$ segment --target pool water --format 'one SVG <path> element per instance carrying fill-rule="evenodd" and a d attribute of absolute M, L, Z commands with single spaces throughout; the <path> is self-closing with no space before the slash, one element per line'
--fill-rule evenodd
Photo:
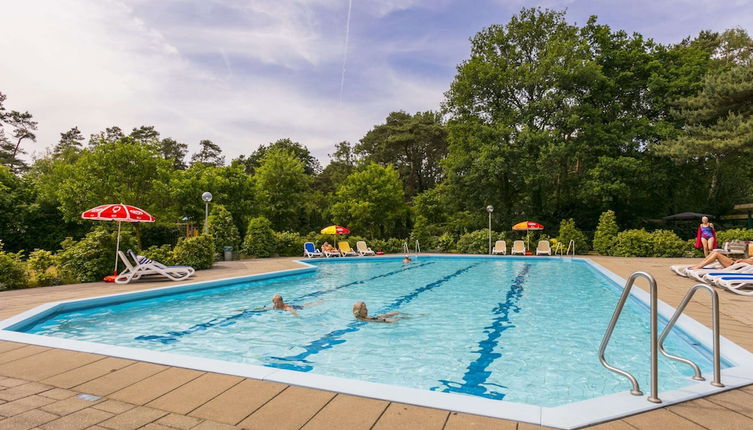
<path fill-rule="evenodd" d="M 217 359 L 437 391 L 457 393 L 550 407 L 628 390 L 627 380 L 606 370 L 598 361 L 597 350 L 620 293 L 619 287 L 584 261 L 571 259 L 422 257 L 404 266 L 399 259 L 316 260 L 317 272 L 236 284 L 55 314 L 22 331 L 29 333 Z M 610 362 L 633 373 L 643 386 L 648 386 L 649 374 L 648 310 L 636 300 L 628 300 L 606 354 Z M 694 360 L 705 373 L 711 370 L 710 354 L 689 337 L 673 332 L 664 344 L 669 352 Z M 688 366 L 660 357 L 661 392 L 688 385 L 693 372 Z M 371 314 L 398 311 L 403 319 L 391 324 L 356 321 L 350 311 L 355 301 L 365 301 Z M 288 312 L 257 309 L 271 304 L 272 295 L 280 292 L 288 303 L 304 306 L 295 317 Z"/>

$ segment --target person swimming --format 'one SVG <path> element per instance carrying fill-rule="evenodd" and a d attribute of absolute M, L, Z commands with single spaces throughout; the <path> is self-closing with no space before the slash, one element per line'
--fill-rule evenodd
<path fill-rule="evenodd" d="M 405 257 L 402 261 L 403 264 L 407 264 L 412 262 L 412 260 L 409 256 L 405 256 Z"/>
<path fill-rule="evenodd" d="M 363 301 L 359 301 L 354 304 L 352 311 L 355 318 L 361 321 L 374 322 L 391 323 L 401 318 L 388 318 L 399 314 L 399 312 L 393 312 L 382 314 L 375 316 L 369 316 L 367 306 Z"/>
<path fill-rule="evenodd" d="M 275 294 L 272 299 L 272 306 L 270 307 L 259 308 L 258 310 L 281 310 L 290 312 L 292 315 L 297 316 L 296 310 L 300 310 L 304 308 L 304 306 L 298 305 L 291 305 L 284 302 L 283 297 L 279 294 Z"/>

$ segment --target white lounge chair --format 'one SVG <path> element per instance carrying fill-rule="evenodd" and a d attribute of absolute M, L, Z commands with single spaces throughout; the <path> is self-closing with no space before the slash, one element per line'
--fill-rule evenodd
<path fill-rule="evenodd" d="M 306 242 L 305 244 L 304 242 L 304 256 L 309 258 L 316 257 L 323 257 L 324 255 L 320 250 L 315 247 L 314 243 L 310 242 Z"/>
<path fill-rule="evenodd" d="M 521 255 L 525 255 L 526 250 L 525 246 L 525 242 L 522 240 L 516 240 L 515 242 L 514 240 L 511 250 L 511 255 L 515 255 L 517 254 Z"/>
<path fill-rule="evenodd" d="M 326 258 L 335 257 L 339 257 L 343 256 L 340 253 L 336 248 L 332 247 L 329 249 L 325 249 L 323 246 L 322 251 L 322 252 Z"/>
<path fill-rule="evenodd" d="M 681 265 L 671 265 L 669 269 L 676 274 L 683 277 L 689 277 L 688 272 L 694 265 L 686 264 Z M 705 272 L 719 270 L 724 268 L 718 263 L 714 263 L 701 269 L 693 269 L 693 271 Z"/>
<path fill-rule="evenodd" d="M 715 283 L 719 286 L 740 295 L 753 296 L 753 276 L 728 276 L 717 279 Z M 751 290 L 744 290 L 749 289 Z"/>
<path fill-rule="evenodd" d="M 540 240 L 538 243 L 536 251 L 536 255 L 550 255 L 551 257 L 551 249 L 550 242 L 547 240 Z"/>
<path fill-rule="evenodd" d="M 722 270 L 703 273 L 702 275 L 696 278 L 697 279 L 703 282 L 714 283 L 718 280 L 730 277 L 740 277 L 744 278 L 753 277 L 753 265 L 749 265 L 746 267 L 742 267 L 736 270 Z"/>
<path fill-rule="evenodd" d="M 357 241 L 356 246 L 358 253 L 362 256 L 372 255 L 376 255 L 375 252 L 368 247 L 365 241 Z"/>
<path fill-rule="evenodd" d="M 715 276 L 727 274 L 743 273 L 740 271 L 750 270 L 751 265 L 743 262 L 739 262 L 725 268 L 720 266 L 716 268 L 706 269 L 707 268 L 699 269 L 686 269 L 685 271 L 688 277 L 706 283 L 705 276 L 709 274 L 716 274 Z"/>
<path fill-rule="evenodd" d="M 118 255 L 125 265 L 126 269 L 116 277 L 115 283 L 120 284 L 126 284 L 134 280 L 139 280 L 142 276 L 155 275 L 164 276 L 171 280 L 176 281 L 184 280 L 193 275 L 195 271 L 192 267 L 186 266 L 166 266 L 162 264 L 143 257 L 136 256 L 132 251 L 128 250 L 128 254 L 133 260 L 129 259 L 122 251 L 118 251 Z"/>
<path fill-rule="evenodd" d="M 495 242 L 495 246 L 492 250 L 492 254 L 499 254 L 506 255 L 507 253 L 506 241 L 502 240 L 499 240 Z"/>

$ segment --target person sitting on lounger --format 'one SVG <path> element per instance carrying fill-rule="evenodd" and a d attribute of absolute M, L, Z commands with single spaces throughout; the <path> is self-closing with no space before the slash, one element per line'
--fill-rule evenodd
<path fill-rule="evenodd" d="M 688 269 L 693 270 L 700 269 L 712 263 L 717 262 L 725 268 L 739 262 L 750 264 L 753 264 L 753 258 L 741 259 L 736 260 L 729 257 L 717 251 L 713 251 L 702 262 L 695 266 Z"/>
<path fill-rule="evenodd" d="M 379 315 L 375 316 L 369 316 L 367 306 L 363 301 L 359 301 L 354 304 L 352 311 L 356 319 L 363 321 L 370 322 L 374 322 L 391 323 L 395 321 L 400 318 L 388 318 L 399 314 L 399 312 L 392 312 Z"/>
<path fill-rule="evenodd" d="M 338 252 L 336 248 L 328 243 L 329 242 L 324 242 L 321 248 L 323 252 Z"/>

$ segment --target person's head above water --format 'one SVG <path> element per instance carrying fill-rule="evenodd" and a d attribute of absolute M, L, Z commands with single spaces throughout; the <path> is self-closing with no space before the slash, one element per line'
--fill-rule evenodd
<path fill-rule="evenodd" d="M 404 260 L 403 258 L 403 263 L 408 263 L 412 262 L 411 258 L 409 256 L 405 256 Z"/>
<path fill-rule="evenodd" d="M 283 297 L 279 294 L 275 294 L 272 299 L 273 307 L 275 309 L 284 309 L 285 304 L 283 300 Z"/>
<path fill-rule="evenodd" d="M 365 303 L 361 301 L 354 303 L 352 311 L 353 315 L 357 318 L 366 318 L 368 315 L 368 310 Z"/>

